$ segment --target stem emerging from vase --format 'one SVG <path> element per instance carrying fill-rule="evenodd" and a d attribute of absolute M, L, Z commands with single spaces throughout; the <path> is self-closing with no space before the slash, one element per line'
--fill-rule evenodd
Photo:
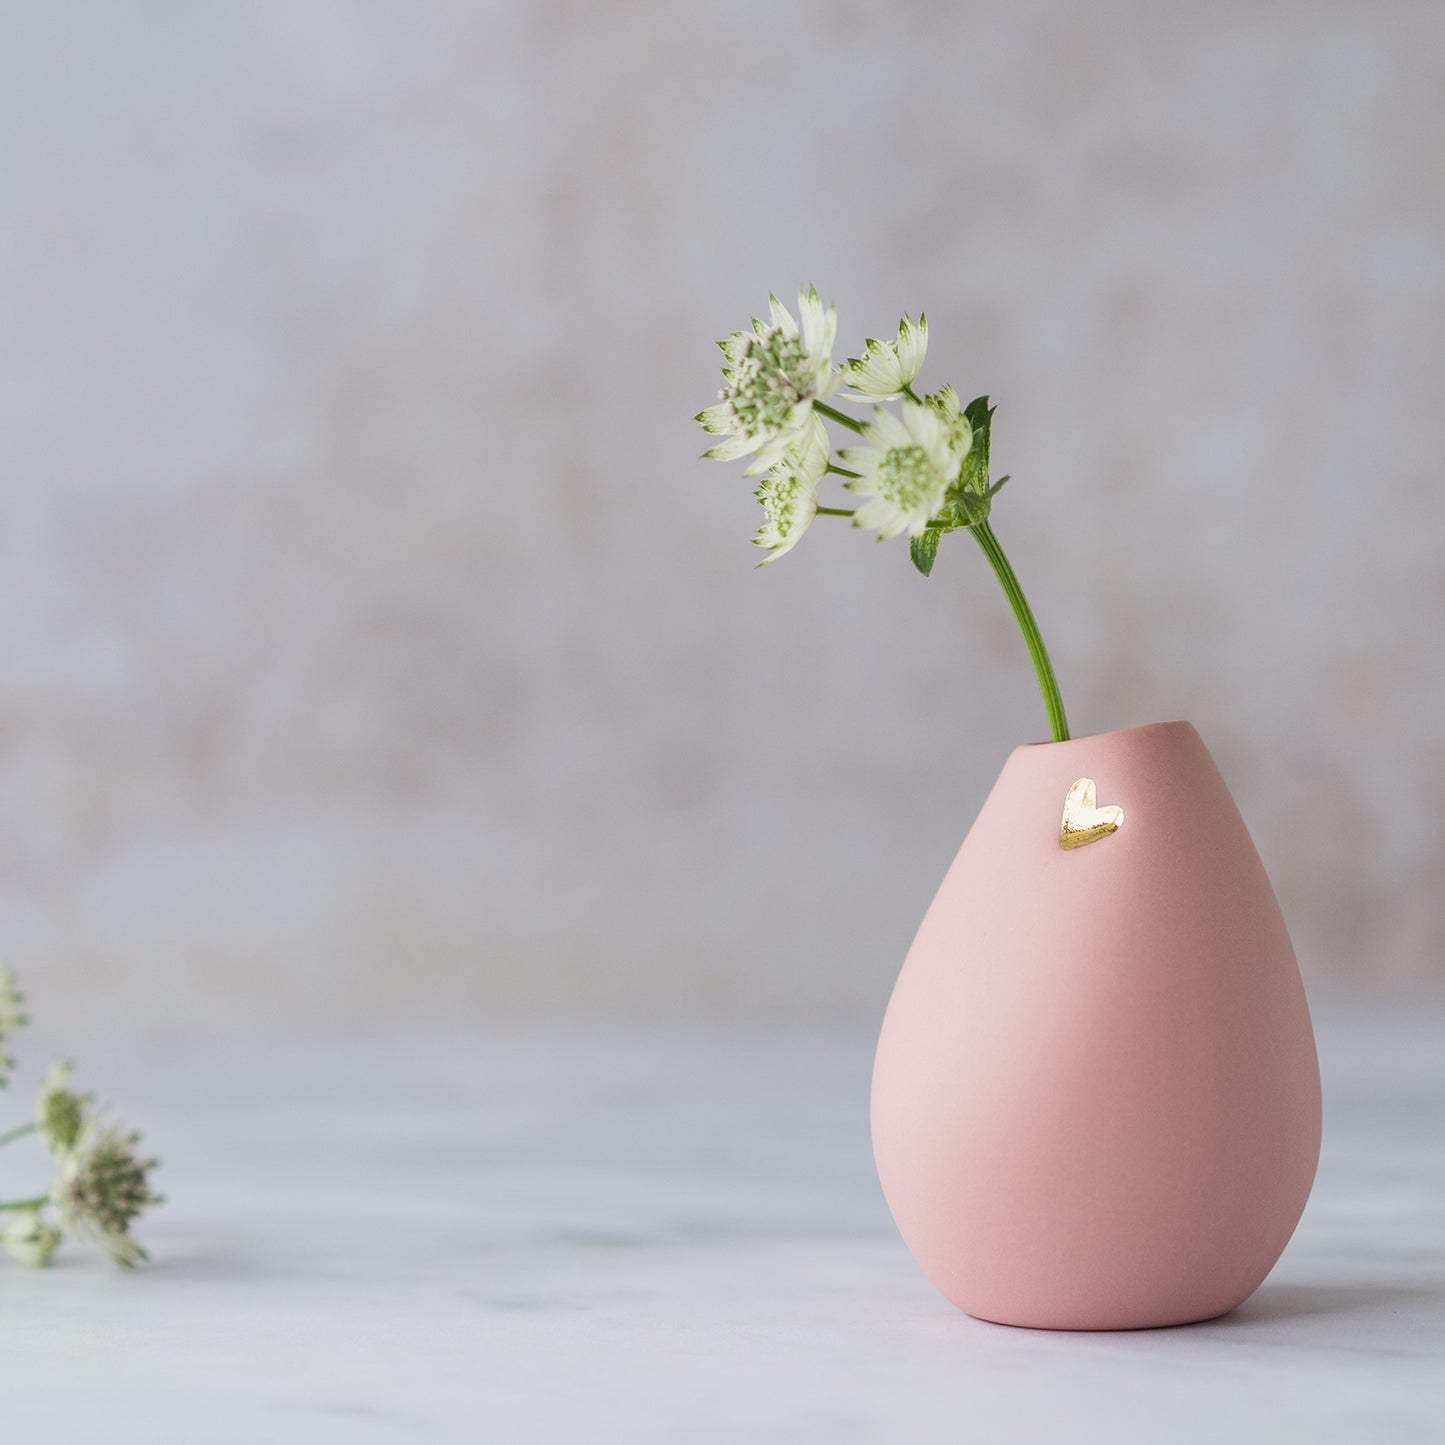
<path fill-rule="evenodd" d="M 1036 621 L 1012 567 L 993 533 L 988 521 L 984 520 L 969 527 L 988 559 L 1004 590 L 1030 653 L 1047 713 L 1053 742 L 1067 741 L 1070 736 L 1062 700 L 1051 662 Z"/>

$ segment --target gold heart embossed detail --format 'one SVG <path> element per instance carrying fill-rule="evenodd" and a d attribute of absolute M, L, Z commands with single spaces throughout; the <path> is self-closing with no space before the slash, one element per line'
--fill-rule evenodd
<path fill-rule="evenodd" d="M 1115 832 L 1122 824 L 1124 813 L 1121 805 L 1096 806 L 1096 785 L 1093 779 L 1084 777 L 1077 780 L 1070 788 L 1066 797 L 1060 831 L 1060 848 L 1073 849 L 1083 847 Z"/>

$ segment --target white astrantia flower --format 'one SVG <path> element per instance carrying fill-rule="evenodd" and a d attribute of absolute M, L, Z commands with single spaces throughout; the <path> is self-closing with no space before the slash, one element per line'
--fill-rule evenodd
<path fill-rule="evenodd" d="M 68 1063 L 56 1062 L 48 1068 L 36 1097 L 36 1124 L 38 1132 L 47 1149 L 57 1155 L 75 1147 L 87 1120 L 92 1094 L 75 1092 L 70 1086 L 74 1068 Z"/>
<path fill-rule="evenodd" d="M 758 565 L 763 565 L 782 556 L 794 547 L 811 524 L 817 513 L 817 489 L 829 466 L 830 447 L 825 427 L 817 416 L 811 419 L 811 430 L 804 445 L 771 467 L 755 493 L 765 512 L 766 522 L 753 539 L 755 544 L 767 548 L 768 553 Z"/>
<path fill-rule="evenodd" d="M 162 1201 L 150 1188 L 148 1174 L 158 1161 L 137 1159 L 135 1149 L 140 1137 L 92 1118 L 85 1123 L 73 1149 L 61 1153 L 51 1196 L 62 1229 L 98 1247 L 117 1264 L 128 1267 L 146 1258 L 145 1251 L 129 1233 L 131 1224 L 147 1206 Z"/>
<path fill-rule="evenodd" d="M 869 446 L 840 449 L 839 455 L 845 466 L 861 474 L 844 486 L 867 500 L 855 511 L 854 526 L 876 530 L 882 540 L 906 531 L 919 536 L 942 504 L 949 486 L 956 480 L 971 443 L 955 436 L 943 416 L 934 407 L 904 400 L 901 419 L 883 407 L 875 407 L 873 421 L 864 424 L 863 435 Z"/>
<path fill-rule="evenodd" d="M 842 378 L 855 394 L 881 400 L 898 398 L 913 383 L 921 368 L 927 352 L 927 317 L 921 314 L 916 326 L 906 314 L 900 321 L 896 340 L 889 342 L 867 338 L 863 357 L 848 359 L 841 368 Z"/>
<path fill-rule="evenodd" d="M 38 1210 L 24 1210 L 15 1214 L 0 1231 L 0 1247 L 19 1262 L 36 1267 L 44 1267 L 50 1263 L 62 1237 L 58 1230 L 44 1222 Z"/>
<path fill-rule="evenodd" d="M 770 296 L 770 321 L 753 320 L 751 331 L 739 331 L 719 344 L 727 360 L 719 404 L 701 412 L 695 418 L 707 433 L 724 437 L 703 455 L 721 461 L 756 454 L 745 475 L 758 475 L 809 440 L 814 403 L 833 394 L 840 380 L 831 358 L 836 332 L 836 308 L 824 308 L 815 288 L 810 287 L 799 292 L 800 325 L 776 297 Z"/>
<path fill-rule="evenodd" d="M 4 1086 L 14 1062 L 4 1048 L 6 1038 L 24 1025 L 27 1021 L 23 1011 L 24 999 L 14 975 L 6 966 L 0 964 L 0 1087 Z"/>

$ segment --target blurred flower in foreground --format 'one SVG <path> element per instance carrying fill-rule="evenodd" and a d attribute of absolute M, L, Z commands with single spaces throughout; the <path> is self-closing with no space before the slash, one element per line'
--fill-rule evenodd
<path fill-rule="evenodd" d="M 68 1063 L 59 1062 L 51 1064 L 44 1077 L 36 1100 L 36 1127 L 47 1149 L 54 1155 L 74 1148 L 86 1121 L 86 1110 L 92 1099 L 91 1095 L 78 1093 L 69 1088 L 74 1067 Z"/>
<path fill-rule="evenodd" d="M 150 1190 L 148 1174 L 158 1161 L 137 1159 L 135 1152 L 140 1136 L 92 1119 L 85 1124 L 74 1148 L 61 1155 L 59 1171 L 50 1193 L 62 1229 L 97 1246 L 117 1264 L 128 1267 L 147 1257 L 144 1250 L 129 1234 L 131 1224 L 148 1206 L 162 1201 Z"/>
<path fill-rule="evenodd" d="M 19 1262 L 41 1268 L 50 1263 L 62 1237 L 58 1230 L 44 1222 L 38 1210 L 25 1210 L 16 1214 L 0 1231 L 0 1247 Z"/>
<path fill-rule="evenodd" d="M 117 1264 L 130 1267 L 147 1256 L 129 1230 L 146 1207 L 161 1202 L 150 1186 L 149 1174 L 158 1161 L 136 1157 L 140 1135 L 103 1123 L 93 1112 L 93 1095 L 72 1088 L 73 1067 L 59 1061 L 49 1066 L 36 1093 L 34 1118 L 0 1132 L 0 1147 L 37 1135 L 54 1160 L 54 1178 L 49 1190 L 26 1197 L 0 1199 L 0 1234 L 0 1248 L 20 1262 L 36 1266 L 48 1265 L 66 1232 L 94 1244 Z M 22 998 L 13 974 L 0 967 L 0 1040 L 26 1021 L 20 1012 Z M 0 1084 L 12 1061 L 0 1055 Z M 46 1216 L 53 1210 L 54 1223 Z"/>
<path fill-rule="evenodd" d="M 22 1011 L 24 1000 L 14 976 L 6 966 L 0 965 L 0 1088 L 7 1084 L 9 1071 L 14 1066 L 14 1060 L 4 1049 L 6 1039 L 26 1023 L 26 1018 Z"/>

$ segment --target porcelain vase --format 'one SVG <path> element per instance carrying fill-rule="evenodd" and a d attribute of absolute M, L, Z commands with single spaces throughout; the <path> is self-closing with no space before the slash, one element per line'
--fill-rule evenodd
<path fill-rule="evenodd" d="M 896 983 L 882 1027 L 871 1090 L 874 1151 L 883 1190 L 904 1240 L 930 1281 L 964 1312 L 996 1323 L 1064 1330 L 1128 1329 L 1189 1323 L 1227 1313 L 1258 1288 L 1291 1237 L 1312 1187 L 1321 1135 L 1319 1072 L 1308 1006 L 1285 924 L 1260 858 L 1215 763 L 1192 725 L 1176 721 L 1013 751 L 922 922 Z"/>

